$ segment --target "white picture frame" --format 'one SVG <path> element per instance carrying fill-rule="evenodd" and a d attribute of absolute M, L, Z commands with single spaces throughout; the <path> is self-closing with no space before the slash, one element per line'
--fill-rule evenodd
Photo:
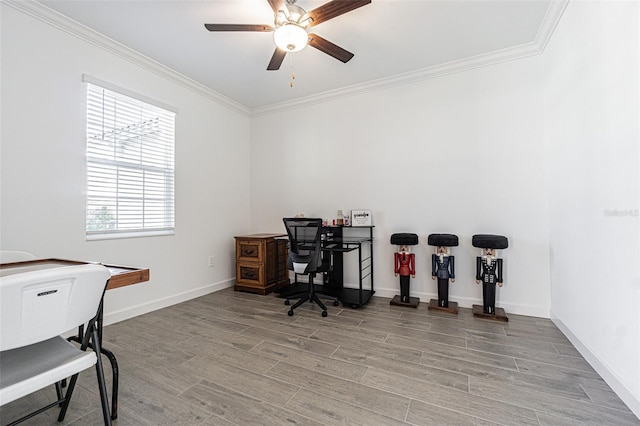
<path fill-rule="evenodd" d="M 372 214 L 371 210 L 351 210 L 351 227 L 366 226 L 372 226 Z"/>

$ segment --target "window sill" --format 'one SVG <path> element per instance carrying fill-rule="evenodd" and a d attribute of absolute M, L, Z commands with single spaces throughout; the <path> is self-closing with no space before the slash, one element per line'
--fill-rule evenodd
<path fill-rule="evenodd" d="M 141 238 L 145 237 L 168 236 L 175 235 L 175 230 L 163 230 L 161 231 L 150 231 L 128 232 L 114 233 L 96 234 L 86 235 L 86 240 L 89 241 L 103 240 L 120 239 Z"/>

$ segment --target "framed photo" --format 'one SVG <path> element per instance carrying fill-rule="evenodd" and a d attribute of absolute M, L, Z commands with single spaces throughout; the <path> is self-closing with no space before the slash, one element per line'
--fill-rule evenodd
<path fill-rule="evenodd" d="M 351 210 L 351 227 L 366 226 L 372 226 L 372 214 L 370 210 Z"/>

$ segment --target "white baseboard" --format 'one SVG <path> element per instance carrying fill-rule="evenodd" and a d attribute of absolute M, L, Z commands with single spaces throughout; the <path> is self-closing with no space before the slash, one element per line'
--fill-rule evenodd
<path fill-rule="evenodd" d="M 150 312 L 183 302 L 211 293 L 233 286 L 235 282 L 235 277 L 227 280 L 184 292 L 160 299 L 153 300 L 148 302 L 117 311 L 111 312 L 104 315 L 104 326 L 112 324 Z"/>
<path fill-rule="evenodd" d="M 585 359 L 638 418 L 640 419 L 640 399 L 631 392 L 620 377 L 609 367 L 607 363 L 603 361 L 586 346 L 581 341 L 572 331 L 569 327 L 565 324 L 551 311 L 551 319 L 554 323 L 565 335 L 579 352 Z"/>
<path fill-rule="evenodd" d="M 548 308 L 530 305 L 526 305 L 503 302 L 498 300 L 496 304 L 500 307 L 505 309 L 507 314 L 512 313 L 518 315 L 531 316 L 543 318 L 550 318 L 550 313 Z M 450 300 L 458 303 L 460 307 L 471 308 L 475 304 L 482 304 L 482 300 L 455 296 L 450 296 Z M 393 298 L 394 296 L 399 294 L 399 288 L 375 288 L 375 295 L 381 297 Z M 411 291 L 411 296 L 420 298 L 420 302 L 428 303 L 430 299 L 437 299 L 437 294 L 433 293 L 417 292 Z M 350 285 L 345 285 L 345 287 L 354 288 L 358 286 Z"/>

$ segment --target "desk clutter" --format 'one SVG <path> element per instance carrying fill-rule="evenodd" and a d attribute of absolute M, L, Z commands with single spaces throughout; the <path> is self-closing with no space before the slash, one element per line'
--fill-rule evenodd
<path fill-rule="evenodd" d="M 503 287 L 503 260 L 497 257 L 497 250 L 508 248 L 508 239 L 504 235 L 478 234 L 472 236 L 472 246 L 481 249 L 481 255 L 476 258 L 476 284 L 483 284 L 483 305 L 473 305 L 473 316 L 502 321 L 509 321 L 504 309 L 495 306 L 496 286 Z M 432 279 L 437 281 L 438 300 L 431 298 L 428 309 L 454 314 L 458 314 L 458 303 L 449 301 L 449 282 L 455 282 L 455 259 L 451 252 L 451 248 L 459 245 L 458 236 L 452 234 L 430 234 L 427 238 L 427 244 L 436 248 L 431 257 L 432 265 Z M 415 254 L 411 252 L 410 246 L 418 245 L 418 235 L 411 233 L 396 233 L 391 235 L 390 243 L 399 247 L 394 254 L 394 276 L 400 276 L 400 293 L 391 300 L 390 304 L 416 308 L 419 303 L 419 298 L 409 296 L 410 277 L 415 278 Z"/>
<path fill-rule="evenodd" d="M 372 214 L 371 210 L 351 210 L 350 214 L 345 214 L 343 210 L 339 209 L 337 212 L 336 217 L 332 219 L 322 219 L 322 227 L 338 226 L 341 227 L 343 226 L 348 227 L 367 227 L 372 226 Z M 295 218 L 303 218 L 305 214 L 299 213 Z"/>

